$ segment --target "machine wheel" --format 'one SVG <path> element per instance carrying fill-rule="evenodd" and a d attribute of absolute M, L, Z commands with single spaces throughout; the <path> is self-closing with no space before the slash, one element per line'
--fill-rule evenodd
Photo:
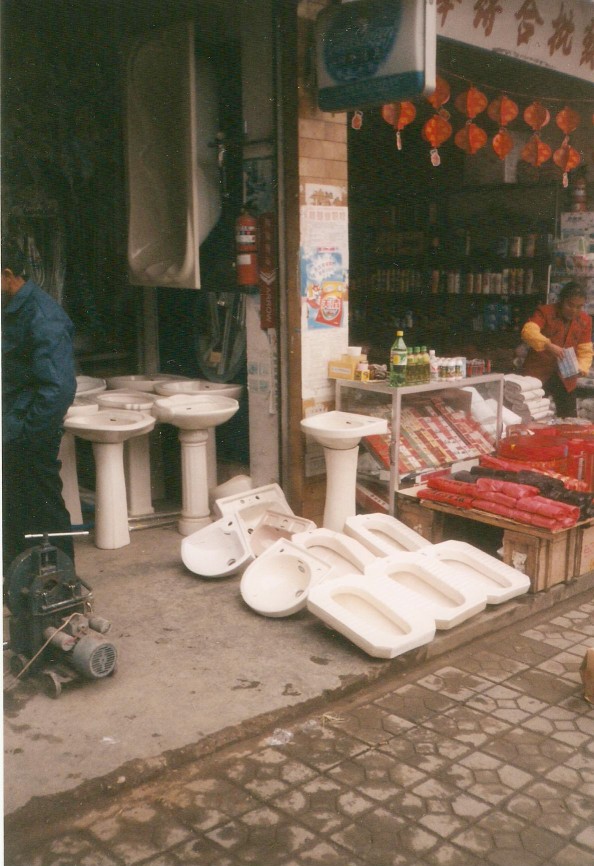
<path fill-rule="evenodd" d="M 29 659 L 25 655 L 18 653 L 20 654 L 13 654 L 10 658 L 9 665 L 11 673 L 16 677 L 20 676 L 20 675 L 25 668 L 29 661 Z"/>
<path fill-rule="evenodd" d="M 55 673 L 48 671 L 43 673 L 42 687 L 45 695 L 53 699 L 56 699 L 60 697 L 62 690 L 62 686 L 59 678 Z"/>

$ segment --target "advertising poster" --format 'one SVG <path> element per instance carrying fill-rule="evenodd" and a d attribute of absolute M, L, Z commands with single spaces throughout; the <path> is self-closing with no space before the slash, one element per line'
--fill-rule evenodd
<path fill-rule="evenodd" d="M 305 205 L 301 208 L 302 245 L 300 250 L 301 268 L 301 294 L 307 305 L 307 326 L 308 330 L 347 328 L 349 319 L 346 314 L 348 298 L 348 208 L 343 206 Z"/>

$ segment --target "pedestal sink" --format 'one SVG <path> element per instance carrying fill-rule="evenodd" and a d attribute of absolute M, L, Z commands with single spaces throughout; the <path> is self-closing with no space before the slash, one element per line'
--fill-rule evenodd
<path fill-rule="evenodd" d="M 198 394 L 178 394 L 157 399 L 153 405 L 153 414 L 158 420 L 178 427 L 181 450 L 182 472 L 182 511 L 178 526 L 180 534 L 188 536 L 210 522 L 208 495 L 207 452 L 208 431 L 230 419 L 239 409 L 238 401 L 229 397 L 200 393 Z"/>
<path fill-rule="evenodd" d="M 127 501 L 123 457 L 123 443 L 130 438 L 148 433 L 155 426 L 155 419 L 150 415 L 136 411 L 102 409 L 91 415 L 67 417 L 64 423 L 65 428 L 74 434 L 92 443 L 96 466 L 95 543 L 98 548 L 112 549 L 124 546 L 130 542 L 128 524 Z"/>
<path fill-rule="evenodd" d="M 151 469 L 149 432 L 126 440 L 124 448 L 124 467 L 127 495 L 128 515 L 133 518 L 154 513 L 151 489 Z M 136 391 L 124 388 L 101 392 L 96 398 L 101 409 L 121 409 L 151 414 L 152 407 L 157 395 L 146 391 Z"/>
<path fill-rule="evenodd" d="M 78 482 L 76 448 L 75 438 L 72 432 L 65 430 L 62 436 L 58 457 L 61 462 L 60 476 L 62 481 L 62 490 L 64 502 L 70 517 L 71 526 L 82 526 L 83 520 Z M 84 415 L 94 414 L 100 409 L 95 397 L 76 396 L 66 415 L 67 418 Z"/>
<path fill-rule="evenodd" d="M 213 394 L 233 398 L 238 400 L 244 387 L 240 384 L 228 383 L 219 383 L 203 379 L 185 379 L 187 380 L 167 381 L 163 380 L 155 384 L 156 393 L 163 396 L 172 396 L 178 394 Z M 207 474 L 209 491 L 213 490 L 218 484 L 216 445 L 216 435 L 213 427 L 208 431 L 207 448 Z"/>
<path fill-rule="evenodd" d="M 346 518 L 356 514 L 356 480 L 359 442 L 363 436 L 382 434 L 388 433 L 387 420 L 371 416 L 335 410 L 302 419 L 301 424 L 302 430 L 323 446 L 327 475 L 327 483 L 323 527 L 342 532 Z"/>
<path fill-rule="evenodd" d="M 106 380 L 102 378 L 83 375 L 76 376 L 76 395 L 88 397 L 93 396 L 107 389 L 107 385 Z"/>
<path fill-rule="evenodd" d="M 136 391 L 154 392 L 156 384 L 165 381 L 176 381 L 185 379 L 186 377 L 170 374 L 165 374 L 157 373 L 148 375 L 142 374 L 121 375 L 107 378 L 106 382 L 108 389 L 122 389 L 124 388 Z"/>

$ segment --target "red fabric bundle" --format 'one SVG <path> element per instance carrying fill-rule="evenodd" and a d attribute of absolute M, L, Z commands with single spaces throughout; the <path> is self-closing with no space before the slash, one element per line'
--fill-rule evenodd
<path fill-rule="evenodd" d="M 539 490 L 534 486 L 505 481 L 499 479 L 484 477 L 478 477 L 476 484 L 477 489 L 482 492 L 486 491 L 502 493 L 511 498 L 517 500 L 523 497 L 533 497 L 539 495 Z"/>
<path fill-rule="evenodd" d="M 513 498 L 502 493 L 485 490 L 481 491 L 477 490 L 477 497 L 483 500 L 496 503 L 509 508 L 515 508 L 519 500 Z"/>
<path fill-rule="evenodd" d="M 561 480 L 566 489 L 585 492 L 589 490 L 587 482 L 552 471 L 540 469 L 536 470 L 534 466 L 528 463 L 496 457 L 489 455 L 480 455 L 478 464 L 486 468 L 499 469 L 507 471 L 517 472 L 521 470 L 536 471 L 541 475 Z"/>
<path fill-rule="evenodd" d="M 517 501 L 517 508 L 528 512 L 555 519 L 568 519 L 575 523 L 579 520 L 580 512 L 579 507 L 571 505 L 567 503 L 558 502 L 541 496 L 525 497 Z"/>
<path fill-rule="evenodd" d="M 509 508 L 487 500 L 482 499 L 474 500 L 474 507 L 486 511 L 490 513 L 494 513 L 520 523 L 537 526 L 553 531 L 564 528 L 569 525 L 565 522 L 568 518 L 551 518 L 521 510 L 518 508 Z"/>
<path fill-rule="evenodd" d="M 474 499 L 474 506 L 475 508 L 502 516 L 512 520 L 517 520 L 516 513 L 516 509 L 508 506 L 503 505 L 484 499 Z M 526 513 L 519 512 L 523 516 L 519 519 L 523 522 L 528 522 L 526 519 Z"/>
<path fill-rule="evenodd" d="M 477 493 L 476 485 L 474 483 L 462 482 L 447 476 L 439 476 L 431 477 L 427 478 L 427 486 L 433 489 L 465 496 L 476 497 Z"/>
<path fill-rule="evenodd" d="M 433 490 L 428 488 L 417 491 L 417 498 L 424 500 L 440 502 L 457 507 L 468 509 L 472 508 L 474 501 L 472 497 L 439 490 Z"/>

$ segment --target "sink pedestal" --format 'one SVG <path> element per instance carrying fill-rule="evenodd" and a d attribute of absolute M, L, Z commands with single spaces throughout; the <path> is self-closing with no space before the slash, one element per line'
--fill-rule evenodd
<path fill-rule="evenodd" d="M 323 521 L 323 527 L 339 532 L 343 531 L 346 518 L 356 515 L 356 483 L 359 447 L 358 445 L 353 448 L 340 450 L 324 447 L 324 453 L 327 477 L 326 486 L 326 494 Z"/>
<path fill-rule="evenodd" d="M 152 514 L 155 510 L 152 503 L 150 448 L 149 433 L 127 440 L 124 452 L 124 468 L 128 498 L 128 516 L 135 517 Z"/>
<path fill-rule="evenodd" d="M 82 511 L 78 481 L 76 447 L 75 438 L 72 433 L 65 431 L 62 435 L 58 457 L 61 462 L 60 474 L 62 481 L 62 493 L 65 505 L 70 517 L 71 526 L 80 526 L 83 522 Z"/>
<path fill-rule="evenodd" d="M 124 442 L 112 443 L 92 442 L 96 470 L 95 509 L 95 545 L 102 549 L 113 549 L 125 546 L 130 543 L 126 488 L 123 456 Z"/>
<path fill-rule="evenodd" d="M 179 430 L 179 438 L 181 449 L 182 497 L 182 510 L 178 525 L 178 532 L 186 537 L 211 522 L 208 496 L 208 464 L 207 453 L 208 431 L 204 430 Z"/>

